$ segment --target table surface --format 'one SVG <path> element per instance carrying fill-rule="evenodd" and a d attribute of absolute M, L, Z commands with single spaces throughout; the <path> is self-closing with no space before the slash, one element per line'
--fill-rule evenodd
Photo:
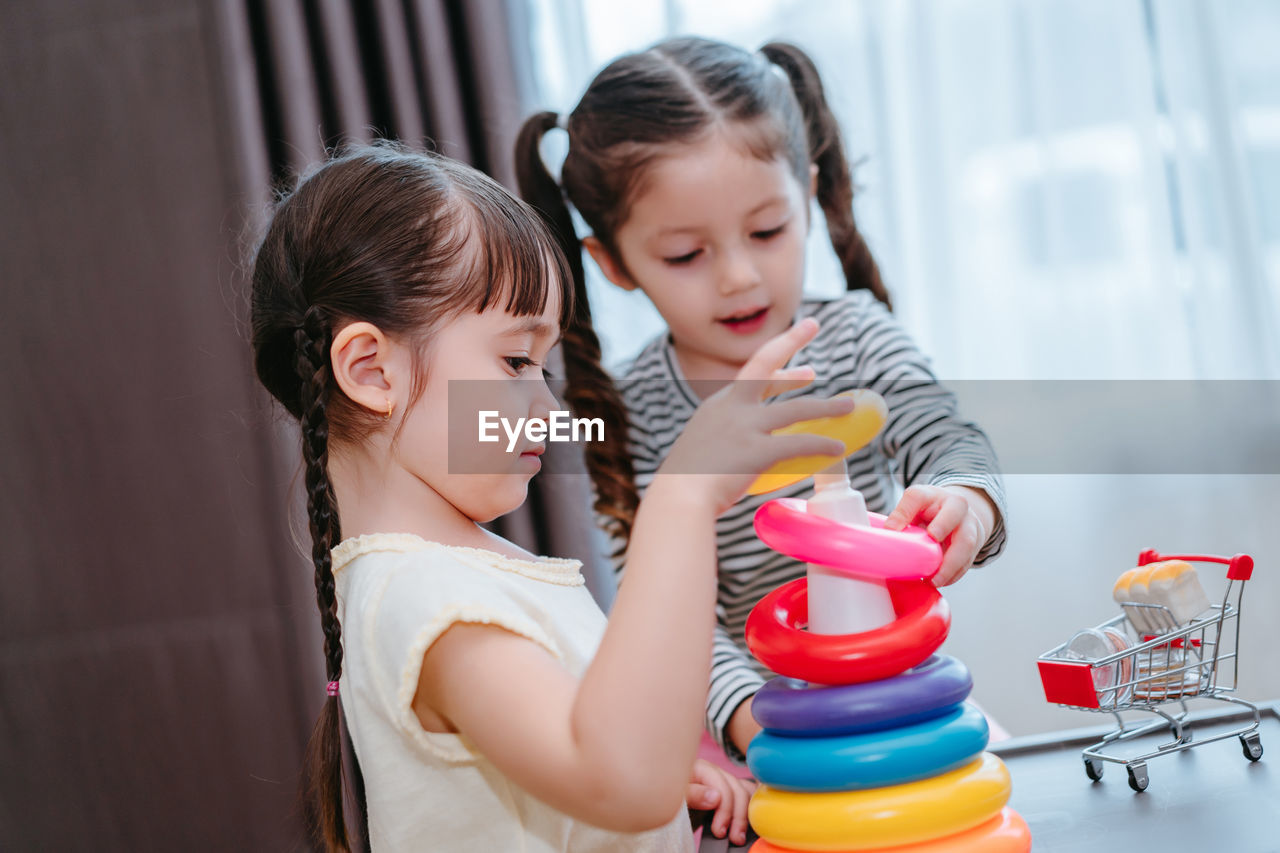
<path fill-rule="evenodd" d="M 1140 794 L 1130 789 L 1124 765 L 1107 761 L 1101 782 L 1092 782 L 1085 774 L 1081 750 L 1099 740 L 1113 725 L 1011 740 L 992 745 L 990 749 L 1005 760 L 1014 782 L 1010 805 L 1024 817 L 1033 833 L 1033 853 L 1124 850 L 1205 851 L 1212 853 L 1280 853 L 1280 703 L 1260 704 L 1263 759 L 1252 763 L 1244 757 L 1238 738 L 1232 737 L 1148 760 L 1149 787 Z M 1252 719 L 1251 713 L 1206 714 L 1192 705 L 1191 728 L 1197 741 L 1244 725 Z M 1167 730 L 1108 747 L 1103 751 L 1123 757 L 1144 754 L 1171 740 Z M 1125 714 L 1129 724 L 1156 718 L 1150 714 Z M 1097 717 L 1114 725 L 1114 716 Z"/>
<path fill-rule="evenodd" d="M 1238 739 L 1232 737 L 1148 760 L 1149 787 L 1140 794 L 1129 788 L 1125 766 L 1107 761 L 1102 780 L 1094 783 L 1085 775 L 1081 750 L 1097 741 L 1114 726 L 1114 716 L 1097 717 L 1104 725 L 1004 741 L 990 746 L 1008 765 L 1014 783 L 1010 805 L 1025 818 L 1033 834 L 1033 853 L 1076 853 L 1080 851 L 1205 851 L 1209 853 L 1280 853 L 1280 703 L 1260 704 L 1262 745 L 1271 752 L 1255 763 L 1245 759 Z M 1193 703 L 1190 725 L 1197 741 L 1244 725 L 1253 718 L 1246 709 L 1206 713 L 1222 703 Z M 1105 749 L 1106 753 L 1126 757 L 1154 751 L 1157 745 L 1172 739 L 1161 731 Z M 747 849 L 710 837 L 702 839 L 698 853 L 736 853 Z M 1127 725 L 1154 718 L 1151 714 L 1125 713 Z"/>

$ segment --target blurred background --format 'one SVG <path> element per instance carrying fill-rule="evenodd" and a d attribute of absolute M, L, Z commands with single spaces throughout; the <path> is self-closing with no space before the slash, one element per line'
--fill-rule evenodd
<path fill-rule="evenodd" d="M 947 381 L 1092 380 L 1244 382 L 1273 402 L 1280 375 L 1280 3 L 1263 0 L 634 0 L 370 0 L 10 0 L 0 11 L 0 312 L 4 402 L 0 407 L 0 769 L 0 847 L 7 849 L 302 849 L 294 792 L 302 747 L 323 698 L 321 645 L 298 505 L 296 435 L 255 384 L 247 345 L 244 261 L 274 187 L 342 141 L 389 137 L 426 145 L 480 167 L 512 187 L 511 144 L 521 118 L 534 109 L 570 110 L 593 73 L 614 56 L 676 33 L 697 33 L 753 48 L 778 37 L 800 43 L 818 63 L 856 168 L 856 215 L 895 298 L 896 312 Z M 1015 736 L 1099 722 L 1043 702 L 1034 657 L 1111 614 L 1110 584 L 1145 549 L 1254 555 L 1259 568 L 1245 595 L 1240 681 L 1245 698 L 1280 698 L 1280 671 L 1268 659 L 1280 642 L 1280 547 L 1274 534 L 1280 477 L 1274 465 L 1216 470 L 1193 464 L 1176 472 L 1009 472 L 1010 544 L 1003 558 L 947 590 L 955 618 L 947 648 L 973 669 L 977 699 Z M 578 477 L 547 478 L 502 530 L 529 548 L 585 559 L 601 601 L 611 597 Z M 619 366 L 662 326 L 644 298 L 595 281 L 591 298 L 610 364 Z M 842 288 L 824 233 L 814 228 L 808 288 L 829 295 Z M 1153 433 L 1196 411 L 1150 411 Z M 1280 411 L 1265 405 L 1272 440 L 1280 444 Z M 1222 575 L 1202 572 L 1211 596 L 1221 593 Z"/>

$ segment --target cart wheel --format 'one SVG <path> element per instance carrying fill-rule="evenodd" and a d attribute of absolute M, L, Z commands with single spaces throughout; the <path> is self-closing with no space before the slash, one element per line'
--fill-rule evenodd
<path fill-rule="evenodd" d="M 1084 763 L 1086 775 L 1094 782 L 1098 782 L 1102 779 L 1104 770 L 1104 763 L 1098 759 L 1085 758 Z"/>
<path fill-rule="evenodd" d="M 1136 792 L 1142 792 L 1148 787 L 1149 779 L 1145 762 L 1137 762 L 1131 765 L 1127 765 L 1128 777 L 1129 786 Z"/>
<path fill-rule="evenodd" d="M 1240 738 L 1243 753 L 1246 759 L 1253 762 L 1259 761 L 1263 754 L 1263 749 L 1260 739 L 1260 735 L 1256 732 L 1245 735 L 1241 735 Z"/>

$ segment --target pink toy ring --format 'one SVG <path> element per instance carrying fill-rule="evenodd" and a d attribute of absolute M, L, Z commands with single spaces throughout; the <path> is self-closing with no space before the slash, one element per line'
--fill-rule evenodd
<path fill-rule="evenodd" d="M 755 530 L 762 541 L 772 549 L 804 562 L 818 564 L 861 579 L 872 580 L 915 580 L 931 578 L 938 571 L 942 560 L 942 547 L 921 527 L 912 524 L 902 531 L 883 530 L 885 516 L 870 512 L 871 527 L 850 526 L 807 513 L 805 500 L 781 498 L 764 503 L 754 517 Z"/>
<path fill-rule="evenodd" d="M 745 626 L 746 643 L 752 654 L 771 671 L 815 684 L 834 685 L 859 683 L 891 677 L 923 662 L 943 643 L 950 628 L 950 607 L 929 581 L 889 581 L 887 585 L 898 619 L 872 631 L 842 635 L 811 634 L 802 627 L 808 621 L 807 579 L 801 578 L 783 585 L 764 597 L 751 612 Z"/>

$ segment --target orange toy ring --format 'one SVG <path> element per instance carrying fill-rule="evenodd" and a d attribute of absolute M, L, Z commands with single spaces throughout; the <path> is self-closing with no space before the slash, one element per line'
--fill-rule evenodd
<path fill-rule="evenodd" d="M 904 846 L 856 851 L 835 851 L 835 853 L 1028 853 L 1031 849 L 1031 836 L 1029 828 L 1021 816 L 1006 806 L 999 814 L 974 828 L 955 834 Z M 750 853 L 798 853 L 790 849 L 777 846 L 761 838 L 752 846 Z"/>

